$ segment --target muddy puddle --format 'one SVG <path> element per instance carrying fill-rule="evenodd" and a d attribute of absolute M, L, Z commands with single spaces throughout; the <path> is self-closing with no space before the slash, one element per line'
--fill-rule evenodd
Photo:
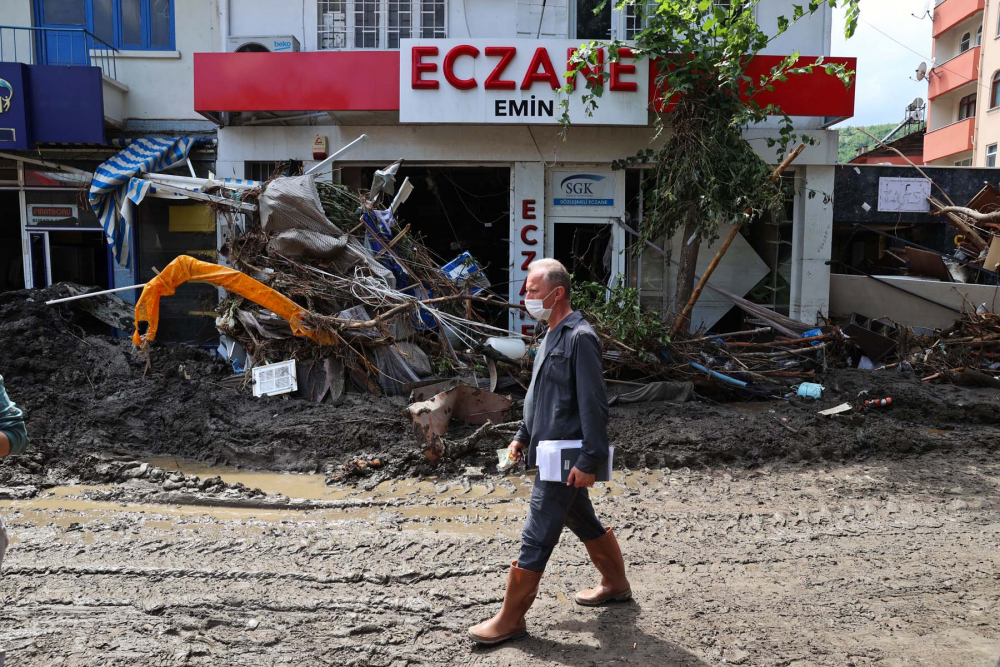
<path fill-rule="evenodd" d="M 115 489 L 115 485 L 77 485 L 49 488 L 33 499 L 0 501 L 0 514 L 23 517 L 37 524 L 64 531 L 106 524 L 109 513 L 125 513 L 147 534 L 165 533 L 186 527 L 196 531 L 220 522 L 240 522 L 251 532 L 259 532 L 264 524 L 313 522 L 330 528 L 347 527 L 358 522 L 388 522 L 400 529 L 426 530 L 429 526 L 439 531 L 488 536 L 504 535 L 517 536 L 525 510 L 524 503 L 530 495 L 532 478 L 521 474 L 477 480 L 425 478 L 392 479 L 366 491 L 349 485 L 326 486 L 324 475 L 250 471 L 242 469 L 208 466 L 198 462 L 171 457 L 150 459 L 151 465 L 204 478 L 217 477 L 230 484 L 241 483 L 274 496 L 283 496 L 292 500 L 346 502 L 350 505 L 332 508 L 272 508 L 219 506 L 187 497 L 184 504 L 165 504 L 156 502 L 101 500 L 102 496 Z M 616 474 L 613 483 L 597 485 L 591 492 L 595 499 L 635 493 L 638 488 L 651 485 L 669 485 L 676 479 L 659 471 Z"/>

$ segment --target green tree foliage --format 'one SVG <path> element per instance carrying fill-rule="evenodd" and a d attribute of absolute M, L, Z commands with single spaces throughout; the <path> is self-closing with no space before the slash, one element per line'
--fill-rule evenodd
<path fill-rule="evenodd" d="M 643 29 L 634 37 L 633 56 L 657 61 L 659 102 L 670 111 L 655 116 L 659 148 L 648 148 L 615 164 L 619 168 L 643 164 L 650 167 L 645 194 L 647 205 L 640 232 L 640 242 L 671 236 L 683 229 L 684 239 L 696 239 L 683 247 L 676 302 L 690 294 L 699 241 L 718 238 L 720 225 L 739 224 L 765 210 L 778 211 L 783 201 L 780 184 L 769 184 L 771 167 L 743 137 L 747 129 L 774 117 L 780 122 L 778 138 L 767 141 L 781 155 L 793 142 L 810 140 L 797 134 L 790 117 L 775 105 L 762 106 L 756 99 L 791 77 L 812 73 L 818 68 L 850 87 L 854 74 L 842 66 L 822 61 L 803 63 L 795 52 L 762 76 L 750 76 L 747 71 L 749 61 L 792 24 L 829 6 L 847 8 L 847 36 L 856 28 L 859 0 L 813 0 L 793 7 L 792 16 L 779 18 L 775 34 L 766 34 L 756 23 L 754 9 L 762 0 L 736 0 L 726 3 L 707 0 L 614 0 L 618 10 L 629 8 L 643 17 Z M 587 111 L 599 104 L 609 75 L 607 67 L 600 68 L 599 50 L 604 49 L 610 62 L 618 60 L 623 41 L 584 43 L 571 61 L 571 82 L 581 73 L 588 86 L 582 97 Z M 564 125 L 569 123 L 567 99 L 562 106 Z"/>

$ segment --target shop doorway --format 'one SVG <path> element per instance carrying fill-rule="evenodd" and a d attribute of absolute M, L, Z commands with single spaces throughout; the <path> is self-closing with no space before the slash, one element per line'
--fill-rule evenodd
<path fill-rule="evenodd" d="M 28 233 L 29 261 L 32 287 L 41 288 L 60 282 L 71 282 L 84 286 L 96 286 L 107 290 L 111 283 L 109 271 L 110 261 L 108 250 L 102 233 L 95 231 L 29 229 Z"/>
<path fill-rule="evenodd" d="M 565 265 L 576 281 L 591 282 L 608 285 L 614 277 L 615 261 L 613 226 L 609 224 L 561 222 L 553 225 L 553 257 Z"/>
<path fill-rule="evenodd" d="M 0 191 L 0 291 L 18 290 L 25 288 L 24 265 L 22 250 L 19 193 L 15 191 Z"/>
<path fill-rule="evenodd" d="M 67 281 L 86 286 L 95 286 L 106 289 L 113 286 L 111 256 L 101 227 L 94 213 L 78 201 L 76 191 L 33 191 L 25 192 L 26 204 L 25 231 L 27 239 L 28 276 L 27 287 L 43 288 L 55 283 Z"/>
<path fill-rule="evenodd" d="M 505 297 L 508 291 L 509 272 L 510 194 L 510 167 L 407 167 L 403 166 L 396 176 L 397 188 L 407 177 L 415 189 L 396 215 L 400 226 L 411 225 L 409 235 L 419 237 L 439 264 L 443 265 L 468 251 L 484 271 L 492 291 Z M 341 182 L 362 190 L 370 188 L 375 167 L 347 167 L 341 171 Z M 506 309 L 490 313 L 493 324 L 506 328 L 508 316 Z"/>

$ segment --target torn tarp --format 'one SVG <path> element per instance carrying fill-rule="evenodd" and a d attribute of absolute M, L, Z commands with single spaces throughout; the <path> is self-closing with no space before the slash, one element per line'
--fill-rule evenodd
<path fill-rule="evenodd" d="M 694 396 L 694 384 L 690 382 L 654 382 L 630 392 L 615 395 L 609 401 L 609 405 L 620 403 L 659 402 L 682 403 L 692 400 Z"/>
<path fill-rule="evenodd" d="M 128 202 L 139 203 L 149 190 L 150 184 L 134 177 L 141 173 L 163 171 L 185 161 L 194 143 L 191 137 L 173 138 L 147 138 L 134 140 L 128 147 L 100 165 L 94 173 L 89 194 L 89 202 L 101 223 L 108 244 L 117 263 L 126 268 L 131 268 L 133 208 Z"/>
<path fill-rule="evenodd" d="M 308 175 L 295 177 L 281 177 L 272 181 L 258 199 L 262 228 L 270 234 L 267 250 L 288 256 L 331 259 L 341 275 L 353 275 L 353 268 L 361 266 L 385 280 L 390 287 L 396 287 L 394 274 L 382 265 L 362 246 L 327 219 L 321 204 L 315 181 L 315 176 Z"/>

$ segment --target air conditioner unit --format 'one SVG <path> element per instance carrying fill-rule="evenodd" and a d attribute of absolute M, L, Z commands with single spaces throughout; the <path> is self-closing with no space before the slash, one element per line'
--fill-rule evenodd
<path fill-rule="evenodd" d="M 289 36 L 235 36 L 228 39 L 227 51 L 232 52 L 300 52 L 300 44 L 296 37 L 288 35 Z"/>

